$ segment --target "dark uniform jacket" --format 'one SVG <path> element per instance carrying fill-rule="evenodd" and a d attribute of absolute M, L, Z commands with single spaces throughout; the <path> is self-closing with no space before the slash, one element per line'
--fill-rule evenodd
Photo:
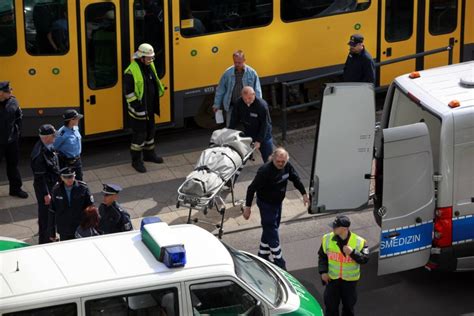
<path fill-rule="evenodd" d="M 255 193 L 257 191 L 257 198 L 267 203 L 276 205 L 281 203 L 285 197 L 288 180 L 292 181 L 295 187 L 302 195 L 306 194 L 305 188 L 291 163 L 288 161 L 284 168 L 280 170 L 274 166 L 273 162 L 269 161 L 259 168 L 254 179 L 247 189 L 246 202 L 246 206 L 250 207 Z"/>
<path fill-rule="evenodd" d="M 244 127 L 244 132 L 246 137 L 251 137 L 253 141 L 260 142 L 260 143 L 270 138 L 272 134 L 271 121 L 266 101 L 260 98 L 256 97 L 254 102 L 249 107 L 240 97 L 233 108 L 229 128 L 235 129 L 239 123 L 242 123 Z"/>
<path fill-rule="evenodd" d="M 18 140 L 21 130 L 22 116 L 22 112 L 16 99 L 13 95 L 12 97 L 0 103 L 0 145 L 8 144 Z"/>
<path fill-rule="evenodd" d="M 100 232 L 96 229 L 92 227 L 86 228 L 84 228 L 80 226 L 78 226 L 75 233 L 75 238 L 82 238 L 96 236 L 101 235 L 101 232 Z"/>
<path fill-rule="evenodd" d="M 50 150 L 45 146 L 40 139 L 35 145 L 32 152 L 31 157 L 31 167 L 33 172 L 34 178 L 34 187 L 36 192 L 41 196 L 45 196 L 51 193 L 52 188 L 56 184 L 59 179 L 59 165 L 58 158 L 55 152 Z"/>
<path fill-rule="evenodd" d="M 100 220 L 99 226 L 99 230 L 106 234 L 128 231 L 133 229 L 129 213 L 124 210 L 118 202 L 114 202 L 109 206 L 105 205 L 107 204 L 102 203 L 99 208 Z"/>
<path fill-rule="evenodd" d="M 143 96 L 142 100 L 134 100 L 131 104 L 135 111 L 140 112 L 146 111 L 149 118 L 154 118 L 154 114 L 160 115 L 160 101 L 158 88 L 157 83 L 158 79 L 155 75 L 150 66 L 148 66 L 139 61 L 135 61 L 139 64 L 143 78 L 144 82 L 144 89 Z M 132 74 L 126 73 L 123 80 L 124 84 L 124 94 L 127 95 L 131 93 L 135 92 L 135 84 L 134 79 Z"/>
<path fill-rule="evenodd" d="M 70 202 L 63 182 L 59 183 L 54 186 L 51 194 L 52 198 L 50 212 L 48 218 L 48 229 L 53 237 L 57 231 L 61 235 L 74 235 L 82 220 L 85 208 L 93 204 L 94 200 L 90 192 L 86 183 L 81 181 L 76 180 L 73 185 Z"/>
<path fill-rule="evenodd" d="M 353 260 L 359 264 L 364 264 L 368 262 L 369 258 L 369 250 L 367 244 L 365 244 L 361 252 L 355 249 L 354 248 L 350 256 Z M 326 253 L 324 253 L 322 244 L 318 252 L 319 257 L 318 262 L 318 269 L 320 274 L 327 273 L 328 271 L 328 257 Z M 351 235 L 350 230 L 347 239 L 343 240 L 337 235 L 334 235 L 333 240 L 336 240 L 341 252 L 344 253 L 343 248 L 348 242 Z"/>
<path fill-rule="evenodd" d="M 345 82 L 364 82 L 371 83 L 375 84 L 375 65 L 371 55 L 367 51 L 364 47 L 360 54 L 353 54 L 349 53 L 344 68 L 344 72 L 343 76 Z"/>

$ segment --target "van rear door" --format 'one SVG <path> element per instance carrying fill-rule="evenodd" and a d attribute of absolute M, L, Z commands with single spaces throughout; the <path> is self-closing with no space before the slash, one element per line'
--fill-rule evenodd
<path fill-rule="evenodd" d="M 310 187 L 311 201 L 310 213 L 316 213 L 334 210 L 338 211 L 359 208 L 368 204 L 370 179 L 364 176 L 371 173 L 375 128 L 375 98 L 373 85 L 364 83 L 332 83 L 327 85 L 324 91 L 320 122 L 315 143 Z"/>
<path fill-rule="evenodd" d="M 424 266 L 429 258 L 432 241 L 435 206 L 433 172 L 433 163 L 429 133 L 426 123 L 417 123 L 409 125 L 387 129 L 383 129 L 383 191 L 382 206 L 378 213 L 382 216 L 382 228 L 380 245 L 378 271 L 379 275 L 388 274 Z"/>

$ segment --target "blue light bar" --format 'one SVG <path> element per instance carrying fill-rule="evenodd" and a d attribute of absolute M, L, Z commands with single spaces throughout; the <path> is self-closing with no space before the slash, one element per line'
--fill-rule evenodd
<path fill-rule="evenodd" d="M 140 227 L 140 231 L 143 232 L 144 225 L 155 223 L 162 222 L 160 218 L 158 217 L 146 217 L 142 219 Z"/>
<path fill-rule="evenodd" d="M 183 267 L 186 263 L 186 252 L 183 244 L 180 243 L 179 236 L 172 231 L 166 223 L 160 221 L 152 223 L 145 223 L 142 221 L 141 233 L 142 241 L 157 260 L 165 264 L 169 268 Z"/>

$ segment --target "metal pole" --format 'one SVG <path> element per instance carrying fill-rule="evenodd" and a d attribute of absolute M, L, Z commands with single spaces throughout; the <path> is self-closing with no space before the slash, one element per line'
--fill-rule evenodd
<path fill-rule="evenodd" d="M 282 86 L 282 127 L 281 125 L 282 131 L 282 142 L 286 141 L 287 127 L 287 91 L 288 87 L 286 83 L 283 83 Z"/>

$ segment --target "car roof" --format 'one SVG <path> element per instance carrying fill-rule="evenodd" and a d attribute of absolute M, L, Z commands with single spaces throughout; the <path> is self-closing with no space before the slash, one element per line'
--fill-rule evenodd
<path fill-rule="evenodd" d="M 474 110 L 474 88 L 465 86 L 461 84 L 461 79 L 467 79 L 474 82 L 474 61 L 467 62 L 419 71 L 420 78 L 411 79 L 408 74 L 397 77 L 395 80 L 396 85 L 406 92 L 411 94 L 419 100 L 427 108 L 440 116 L 450 115 L 454 111 L 461 109 L 467 109 Z M 452 109 L 448 104 L 454 100 L 460 101 L 460 106 Z"/>
<path fill-rule="evenodd" d="M 47 291 L 64 290 L 86 285 L 96 285 L 103 282 L 120 280 L 125 285 L 135 278 L 152 275 L 154 280 L 159 280 L 165 283 L 171 280 L 177 282 L 186 280 L 199 275 L 234 274 L 233 260 L 224 245 L 212 234 L 195 225 L 171 225 L 167 231 L 177 236 L 185 246 L 187 263 L 183 268 L 169 268 L 157 260 L 142 241 L 140 231 L 134 231 L 123 233 L 79 239 L 0 252 L 0 299 Z"/>

